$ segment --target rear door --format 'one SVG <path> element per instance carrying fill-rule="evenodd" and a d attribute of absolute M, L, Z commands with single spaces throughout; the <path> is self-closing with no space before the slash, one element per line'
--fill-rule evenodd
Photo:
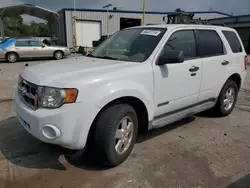
<path fill-rule="evenodd" d="M 244 50 L 243 43 L 241 41 L 239 35 L 235 32 L 237 31 L 229 30 L 222 30 L 222 32 L 226 39 L 229 45 L 231 50 L 232 58 L 234 62 L 233 64 L 235 68 L 233 71 L 237 70 L 238 68 L 238 72 L 245 70 L 245 66 L 244 63 L 246 54 Z"/>
<path fill-rule="evenodd" d="M 222 38 L 223 38 L 223 34 L 215 29 L 200 29 L 196 30 L 196 34 L 198 43 L 198 53 L 202 60 L 202 80 L 199 97 L 199 102 L 210 100 L 215 100 L 219 94 L 223 85 L 228 77 L 228 73 L 233 62 L 230 56 L 229 56 Z"/>

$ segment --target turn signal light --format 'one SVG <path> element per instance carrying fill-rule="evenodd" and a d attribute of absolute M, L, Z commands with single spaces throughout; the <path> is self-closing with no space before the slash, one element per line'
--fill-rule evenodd
<path fill-rule="evenodd" d="M 76 89 L 65 89 L 66 94 L 65 103 L 74 103 L 76 100 L 78 92 Z"/>

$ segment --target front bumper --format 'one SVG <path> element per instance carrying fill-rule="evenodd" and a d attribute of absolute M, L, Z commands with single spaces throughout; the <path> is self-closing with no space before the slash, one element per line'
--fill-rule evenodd
<path fill-rule="evenodd" d="M 41 108 L 35 111 L 27 107 L 21 100 L 18 93 L 16 93 L 15 96 L 16 113 L 22 126 L 32 135 L 43 142 L 58 145 L 70 149 L 83 149 L 85 146 L 90 128 L 93 121 L 100 109 L 100 108 L 94 105 L 83 103 L 66 104 L 61 107 L 57 109 L 45 109 Z"/>

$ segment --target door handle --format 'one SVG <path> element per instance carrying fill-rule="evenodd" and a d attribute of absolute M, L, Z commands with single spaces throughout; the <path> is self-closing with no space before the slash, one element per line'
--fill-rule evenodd
<path fill-rule="evenodd" d="M 226 60 L 222 62 L 223 67 L 224 66 L 229 64 L 229 61 L 226 61 Z"/>
<path fill-rule="evenodd" d="M 194 66 L 188 70 L 190 71 L 188 72 L 196 72 L 200 69 L 198 68 L 200 67 Z"/>

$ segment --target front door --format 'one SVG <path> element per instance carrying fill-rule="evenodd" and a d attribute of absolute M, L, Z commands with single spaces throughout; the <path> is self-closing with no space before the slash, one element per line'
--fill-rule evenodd
<path fill-rule="evenodd" d="M 156 101 L 155 110 L 155 119 L 169 113 L 191 106 L 197 103 L 201 83 L 202 71 L 202 66 L 201 59 L 197 57 L 197 49 L 196 44 L 195 35 L 193 30 L 176 30 L 172 31 L 170 36 L 163 48 L 164 51 L 169 50 L 181 50 L 184 52 L 185 60 L 183 63 L 171 64 L 162 65 L 160 66 L 153 64 L 155 83 L 155 103 Z"/>

